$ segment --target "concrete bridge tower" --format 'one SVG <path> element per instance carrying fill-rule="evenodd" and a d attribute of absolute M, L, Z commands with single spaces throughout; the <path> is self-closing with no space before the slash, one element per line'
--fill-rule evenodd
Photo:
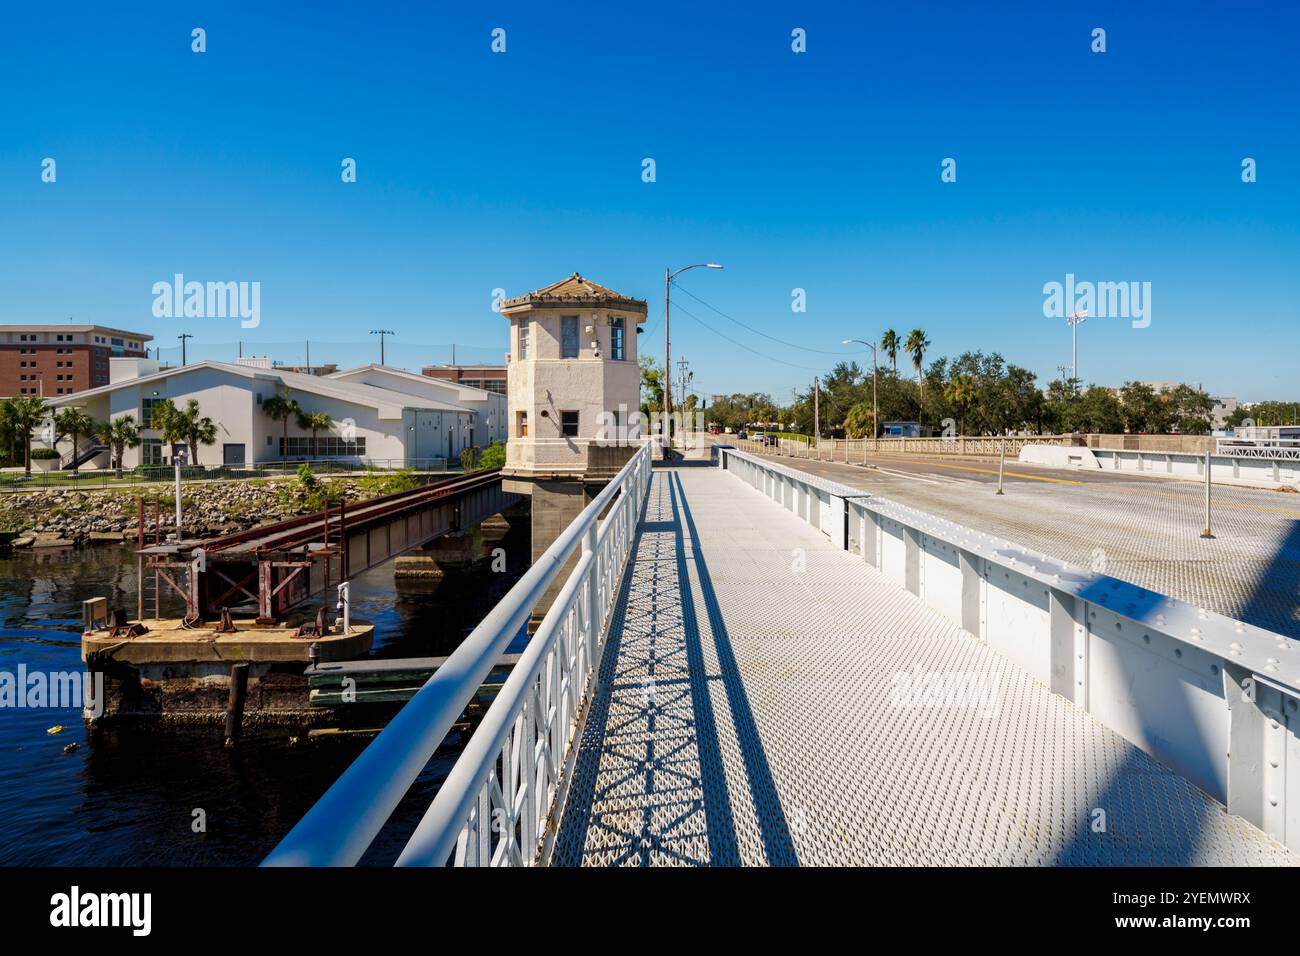
<path fill-rule="evenodd" d="M 510 351 L 507 367 L 509 431 L 504 488 L 532 496 L 532 555 L 535 560 L 630 457 L 637 443 L 628 439 L 630 419 L 639 411 L 640 381 L 636 332 L 648 313 L 646 301 L 624 295 L 575 274 L 535 291 L 504 301 L 500 311 L 510 322 Z"/>

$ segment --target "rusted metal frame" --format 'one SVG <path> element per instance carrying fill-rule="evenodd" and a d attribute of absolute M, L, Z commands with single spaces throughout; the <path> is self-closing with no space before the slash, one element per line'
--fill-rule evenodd
<path fill-rule="evenodd" d="M 232 594 L 237 590 L 241 591 L 250 599 L 257 600 L 259 595 L 244 586 L 257 576 L 257 569 L 250 570 L 239 583 L 219 569 L 213 568 L 212 572 L 232 586 L 211 602 L 214 607 L 219 606 Z"/>

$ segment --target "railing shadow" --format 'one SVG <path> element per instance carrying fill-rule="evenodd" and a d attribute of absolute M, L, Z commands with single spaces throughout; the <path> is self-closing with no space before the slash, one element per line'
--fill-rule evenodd
<path fill-rule="evenodd" d="M 1291 521 L 1262 576 L 1255 581 L 1243 605 L 1240 617 L 1244 621 L 1282 634 L 1293 639 L 1300 639 L 1300 521 Z"/>
<path fill-rule="evenodd" d="M 665 494 L 662 486 L 646 495 L 631 548 L 631 559 L 622 580 L 600 666 L 597 685 L 572 767 L 573 783 L 567 799 L 553 861 L 553 865 L 580 865 L 586 860 L 590 830 L 599 828 L 622 849 L 611 862 L 618 866 L 634 859 L 642 865 L 652 865 L 655 856 L 668 856 L 692 866 L 714 865 L 734 859 L 735 823 L 725 779 L 701 773 L 689 776 L 674 788 L 685 743 L 672 736 L 672 704 L 684 690 L 690 697 L 691 719 L 682 729 L 695 741 L 700 765 L 722 766 L 716 726 L 700 656 L 690 651 L 691 639 L 675 632 L 696 633 L 694 643 L 698 648 L 698 628 L 682 597 L 690 588 L 678 586 L 684 581 L 680 521 L 646 520 L 652 497 Z M 605 794 L 635 775 L 645 776 L 645 791 L 634 833 L 628 826 L 626 813 L 605 818 L 596 807 Z M 627 664 L 622 651 L 627 640 L 649 640 L 649 657 L 644 659 L 654 694 L 645 694 L 646 683 L 623 681 L 619 669 Z M 648 727 L 645 757 L 628 751 L 617 739 L 619 732 L 642 719 Z M 644 619 L 636 620 L 631 611 L 633 583 L 638 573 L 654 575 Z M 708 858 L 688 856 L 691 817 L 703 810 Z M 681 811 L 665 825 L 655 822 L 656 798 L 678 799 Z M 679 653 L 674 644 L 687 644 L 688 674 L 684 680 L 673 678 L 670 658 Z M 660 561 L 647 537 L 671 532 L 673 542 Z M 612 780 L 602 780 L 602 763 L 622 763 Z M 678 579 L 660 581 L 661 568 L 672 561 Z M 672 792 L 698 789 L 703 799 L 674 797 Z M 662 665 L 670 677 L 657 676 Z M 668 776 L 667 788 L 656 778 Z"/>
<path fill-rule="evenodd" d="M 681 483 L 680 475 L 670 475 L 674 516 L 689 532 L 693 546 L 690 558 L 695 567 L 736 738 L 745 766 L 747 780 L 768 865 L 798 866 L 798 862 L 790 832 L 748 697 L 706 561 L 699 547 L 699 535 Z M 718 769 L 724 768 L 717 743 L 707 685 L 702 681 L 705 666 L 693 593 L 689 585 L 688 562 L 684 537 L 678 535 L 678 576 L 682 586 L 683 617 L 691 671 L 693 696 L 702 696 L 710 722 L 709 730 Z M 702 746 L 701 763 L 705 760 Z"/>

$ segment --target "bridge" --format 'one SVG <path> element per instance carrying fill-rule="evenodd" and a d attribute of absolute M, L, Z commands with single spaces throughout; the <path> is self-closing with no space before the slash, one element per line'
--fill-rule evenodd
<path fill-rule="evenodd" d="M 345 504 L 221 537 L 145 545 L 143 510 L 139 534 L 141 577 L 150 570 L 185 603 L 187 620 L 215 617 L 231 606 L 256 606 L 259 622 L 272 623 L 295 605 L 401 553 L 420 546 L 450 532 L 475 526 L 519 500 L 519 496 L 503 490 L 498 468 L 440 480 L 414 489 L 374 498 L 349 509 Z M 144 618 L 145 592 L 140 588 L 138 616 Z M 160 600 L 160 589 L 154 589 L 155 604 Z"/>
<path fill-rule="evenodd" d="M 1047 555 L 946 518 L 737 449 L 717 446 L 709 460 L 659 468 L 647 446 L 603 490 L 266 859 L 266 865 L 354 865 L 389 819 L 548 587 L 577 556 L 554 602 L 398 856 L 398 865 L 1241 864 L 1290 865 L 1300 850 L 1300 658 L 1287 636 Z"/>

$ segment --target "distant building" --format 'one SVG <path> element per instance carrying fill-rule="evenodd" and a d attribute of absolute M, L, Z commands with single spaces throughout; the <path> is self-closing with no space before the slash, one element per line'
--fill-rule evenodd
<path fill-rule="evenodd" d="M 455 461 L 466 446 L 482 446 L 504 435 L 505 397 L 432 380 L 413 373 L 368 366 L 327 377 L 249 365 L 206 361 L 160 370 L 155 362 L 139 362 L 134 376 L 127 360 L 116 360 L 114 382 L 49 400 L 52 408 L 78 407 L 100 422 L 131 414 L 141 428 L 141 446 L 124 451 L 124 466 L 168 464 L 174 452 L 152 422 L 153 408 L 166 399 L 183 408 L 192 398 L 217 427 L 216 448 L 199 448 L 199 465 L 245 465 L 290 459 L 329 458 L 398 462 L 417 468 L 441 457 Z M 286 393 L 308 413 L 328 413 L 332 425 L 314 436 L 291 418 L 286 427 L 261 410 L 266 399 Z M 108 449 L 91 445 L 78 463 L 84 469 L 109 467 Z"/>
<path fill-rule="evenodd" d="M 918 422 L 887 422 L 881 424 L 881 437 L 933 437 L 935 431 L 934 427 L 923 425 Z"/>
<path fill-rule="evenodd" d="M 118 357 L 145 358 L 150 335 L 91 324 L 0 325 L 0 396 L 9 397 L 20 396 L 59 397 L 106 384 L 110 384 L 110 360 Z"/>
<path fill-rule="evenodd" d="M 1241 404 L 1236 398 L 1228 397 L 1211 396 L 1211 400 L 1214 404 L 1211 411 L 1212 427 L 1217 430 L 1227 428 L 1227 419 L 1236 411 L 1241 408 Z"/>
<path fill-rule="evenodd" d="M 422 368 L 421 374 L 430 377 L 502 394 L 507 394 L 507 369 L 505 365 L 492 365 L 488 364 L 466 365 L 447 364 L 443 365 L 427 365 Z"/>

